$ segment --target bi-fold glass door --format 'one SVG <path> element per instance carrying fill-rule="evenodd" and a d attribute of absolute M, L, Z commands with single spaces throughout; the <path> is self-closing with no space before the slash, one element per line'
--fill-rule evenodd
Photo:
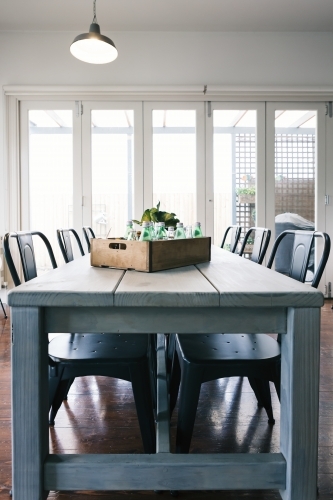
<path fill-rule="evenodd" d="M 247 102 L 231 103 L 213 102 L 206 105 L 206 195 L 207 233 L 211 235 L 215 244 L 220 244 L 226 227 L 234 223 L 243 227 L 243 235 L 252 226 L 264 226 L 270 228 L 272 232 L 271 243 L 268 254 L 276 237 L 285 229 L 314 230 L 324 231 L 326 226 L 325 215 L 325 103 L 293 103 L 289 102 L 265 103 L 255 103 Z M 287 250 L 284 245 L 283 253 L 278 252 L 276 259 L 277 270 L 287 272 Z M 310 260 L 308 279 L 310 281 L 316 266 L 320 251 L 314 253 Z M 324 281 L 329 281 L 323 277 L 321 287 L 324 292 Z M 315 246 L 320 250 L 321 243 Z"/>
<path fill-rule="evenodd" d="M 242 225 L 243 235 L 250 226 L 264 226 L 272 229 L 272 241 L 289 220 L 298 228 L 325 230 L 325 103 L 201 102 L 116 102 L 86 101 L 80 102 L 36 101 L 21 103 L 21 194 L 22 228 L 36 228 L 46 233 L 62 263 L 54 231 L 59 227 L 74 227 L 81 234 L 82 225 L 90 225 L 98 236 L 122 236 L 128 219 L 140 219 L 144 210 L 160 204 L 160 209 L 175 213 L 186 226 L 200 220 L 205 234 L 211 236 L 214 243 L 219 245 L 226 227 L 231 224 Z M 48 267 L 46 253 L 37 264 L 41 270 Z"/>
<path fill-rule="evenodd" d="M 123 236 L 126 226 L 126 221 L 140 217 L 143 210 L 143 149 L 142 118 L 142 103 L 132 102 L 84 102 L 82 118 L 82 168 L 83 176 L 82 209 L 84 225 L 91 225 L 97 237 L 104 237 L 108 234 L 117 237 Z"/>
<path fill-rule="evenodd" d="M 206 104 L 206 147 L 207 155 L 206 168 L 207 172 L 206 191 L 207 231 L 212 237 L 215 244 L 220 246 L 225 229 L 231 225 L 238 225 L 242 227 L 242 237 L 251 226 L 265 226 L 265 103 L 237 102 L 228 103 L 216 102 Z"/>
<path fill-rule="evenodd" d="M 267 221 L 272 225 L 286 223 L 298 224 L 300 229 L 310 229 L 325 230 L 325 103 L 267 103 L 266 135 L 267 151 L 267 195 L 269 200 L 266 211 L 267 215 Z M 296 217 L 283 218 L 283 214 L 295 214 Z M 275 237 L 279 232 L 279 228 L 276 229 Z"/>
<path fill-rule="evenodd" d="M 325 145 L 325 139 L 326 111 L 324 103 L 302 103 L 278 102 L 267 104 L 266 123 L 266 165 L 267 179 L 266 194 L 267 198 L 266 209 L 266 217 L 267 223 L 273 230 L 273 241 L 284 229 L 326 231 L 325 210 L 325 174 L 326 170 Z M 275 266 L 278 271 L 285 272 L 288 266 L 288 256 L 291 251 L 291 238 L 287 237 L 280 251 L 276 254 Z M 310 282 L 321 254 L 322 242 L 316 240 L 316 244 L 311 256 L 306 280 Z M 321 288 L 324 292 L 325 275 L 321 282 Z"/>
<path fill-rule="evenodd" d="M 205 155 L 204 132 L 204 103 L 182 102 L 145 102 L 144 107 L 144 208 L 150 208 L 160 203 L 160 210 L 175 213 L 177 217 L 185 226 L 192 225 L 197 221 L 201 222 L 204 232 L 206 231 L 205 224 Z"/>

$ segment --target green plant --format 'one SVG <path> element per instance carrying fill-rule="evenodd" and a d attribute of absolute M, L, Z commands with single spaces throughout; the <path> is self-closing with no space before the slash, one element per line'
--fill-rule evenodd
<path fill-rule="evenodd" d="M 249 187 L 245 188 L 237 188 L 236 190 L 236 194 L 239 195 L 255 195 L 256 192 L 255 187 Z"/>
<path fill-rule="evenodd" d="M 160 206 L 160 202 L 158 202 L 156 208 L 154 207 L 150 209 L 146 209 L 143 214 L 140 221 L 133 219 L 133 222 L 142 225 L 143 221 L 161 222 L 165 222 L 165 226 L 167 227 L 171 226 L 175 227 L 178 222 L 181 222 L 175 216 L 177 215 L 171 212 L 171 213 L 159 210 Z"/>

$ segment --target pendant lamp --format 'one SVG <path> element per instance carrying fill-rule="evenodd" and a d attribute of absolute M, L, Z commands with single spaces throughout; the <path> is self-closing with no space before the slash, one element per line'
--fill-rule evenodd
<path fill-rule="evenodd" d="M 74 40 L 70 47 L 70 51 L 74 57 L 82 61 L 93 64 L 105 64 L 113 61 L 118 57 L 118 52 L 112 40 L 105 36 L 100 34 L 100 27 L 97 22 L 96 13 L 96 0 L 93 1 L 93 11 L 94 15 L 93 20 L 90 26 L 89 33 L 85 33 L 77 36 Z"/>

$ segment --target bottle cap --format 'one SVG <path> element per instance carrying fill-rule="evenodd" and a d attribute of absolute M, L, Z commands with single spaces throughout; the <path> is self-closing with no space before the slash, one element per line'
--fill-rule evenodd
<path fill-rule="evenodd" d="M 174 231 L 174 227 L 173 226 L 169 226 L 168 229 L 169 230 L 170 230 Z"/>
<path fill-rule="evenodd" d="M 165 222 L 160 222 L 159 224 L 164 227 L 165 227 Z"/>
<path fill-rule="evenodd" d="M 201 226 L 201 223 L 199 222 L 195 222 L 195 224 L 193 225 L 197 226 Z"/>
<path fill-rule="evenodd" d="M 183 227 L 183 223 L 179 222 L 177 223 L 177 227 Z"/>
<path fill-rule="evenodd" d="M 133 221 L 132 220 L 128 220 L 127 223 L 127 225 L 131 225 L 132 226 L 133 225 Z"/>
<path fill-rule="evenodd" d="M 142 227 L 149 227 L 150 226 L 150 222 L 149 221 L 145 221 L 142 223 Z"/>

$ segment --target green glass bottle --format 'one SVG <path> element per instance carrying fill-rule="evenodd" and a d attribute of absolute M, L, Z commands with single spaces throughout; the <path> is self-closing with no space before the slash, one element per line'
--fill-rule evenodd
<path fill-rule="evenodd" d="M 183 223 L 179 222 L 176 226 L 175 238 L 173 239 L 186 239 L 185 231 L 184 230 Z"/>
<path fill-rule="evenodd" d="M 161 232 L 163 237 L 162 238 L 163 240 L 167 240 L 168 238 L 167 232 L 165 226 L 165 222 L 160 222 L 161 228 Z"/>
<path fill-rule="evenodd" d="M 152 238 L 151 237 L 150 222 L 146 222 L 146 221 L 142 223 L 142 228 L 140 237 L 139 241 L 151 241 Z"/>
<path fill-rule="evenodd" d="M 200 222 L 196 222 L 194 225 L 193 236 L 193 238 L 198 238 L 203 237 L 203 234 L 201 228 L 201 224 Z"/>
<path fill-rule="evenodd" d="M 155 227 L 153 222 L 150 222 L 150 226 L 149 231 L 150 229 L 151 240 L 155 240 L 156 238 L 156 234 Z"/>
<path fill-rule="evenodd" d="M 169 237 L 167 237 L 167 233 L 165 227 L 165 223 L 163 222 L 158 222 L 156 228 L 156 240 L 165 240 Z"/>

